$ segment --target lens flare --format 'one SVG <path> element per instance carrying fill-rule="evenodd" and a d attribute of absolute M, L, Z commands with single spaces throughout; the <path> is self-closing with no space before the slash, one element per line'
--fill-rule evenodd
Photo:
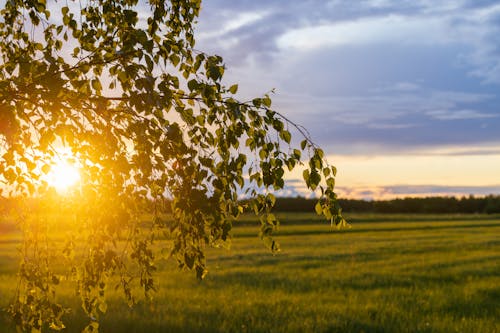
<path fill-rule="evenodd" d="M 49 185 L 53 187 L 59 192 L 65 192 L 72 187 L 77 184 L 80 180 L 80 173 L 78 168 L 64 159 L 55 162 L 50 171 L 47 180 Z"/>

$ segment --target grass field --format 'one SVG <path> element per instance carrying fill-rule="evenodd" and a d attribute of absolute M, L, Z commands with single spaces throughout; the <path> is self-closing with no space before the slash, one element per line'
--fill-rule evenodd
<path fill-rule="evenodd" d="M 282 224 L 277 237 L 283 251 L 273 256 L 256 236 L 258 228 L 250 223 L 234 228 L 234 239 L 230 250 L 210 249 L 208 262 L 210 273 L 203 282 L 196 281 L 193 273 L 178 271 L 172 262 L 161 262 L 158 275 L 160 289 L 151 303 L 140 302 L 132 311 L 112 294 L 106 315 L 101 320 L 101 332 L 304 332 L 500 332 L 500 219 L 482 216 L 445 217 L 429 216 L 352 216 L 353 229 L 338 232 L 327 224 L 319 224 L 315 215 L 291 214 L 282 216 Z M 5 308 L 12 296 L 17 262 L 15 244 L 9 234 L 5 232 L 0 237 L 0 307 Z M 78 310 L 67 316 L 68 332 L 79 332 L 87 321 Z M 78 302 L 69 288 L 61 296 L 64 302 L 78 309 Z M 4 315 L 0 319 L 0 332 L 14 332 Z"/>

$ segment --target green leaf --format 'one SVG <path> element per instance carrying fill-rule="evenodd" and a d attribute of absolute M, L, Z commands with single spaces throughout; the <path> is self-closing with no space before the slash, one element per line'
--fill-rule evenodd
<path fill-rule="evenodd" d="M 280 136 L 285 142 L 289 144 L 291 141 L 291 133 L 288 131 L 284 130 L 280 132 Z"/>
<path fill-rule="evenodd" d="M 178 67 L 176 66 L 178 65 L 180 61 L 180 57 L 175 54 L 172 54 L 170 57 L 170 59 L 174 67 Z"/>
<path fill-rule="evenodd" d="M 262 148 L 259 152 L 259 157 L 262 159 L 260 160 L 265 160 L 268 156 L 268 151 L 264 148 Z"/>
<path fill-rule="evenodd" d="M 307 169 L 303 171 L 303 178 L 307 185 L 308 183 L 309 185 L 310 175 L 309 169 L 308 171 Z"/>
<path fill-rule="evenodd" d="M 319 184 L 321 180 L 321 178 L 318 172 L 314 170 L 310 175 L 310 188 L 313 190 L 315 190 Z"/>
<path fill-rule="evenodd" d="M 239 85 L 235 84 L 233 85 L 229 88 L 229 92 L 232 94 L 236 94 L 238 90 L 238 86 Z"/>
<path fill-rule="evenodd" d="M 95 79 L 90 82 L 92 82 L 92 86 L 94 90 L 97 90 L 95 91 L 99 92 L 103 89 L 102 88 L 100 81 L 97 79 Z"/>
<path fill-rule="evenodd" d="M 323 209 L 320 201 L 318 201 L 315 206 L 315 211 L 317 214 L 318 215 L 322 215 L 323 211 Z"/>
<path fill-rule="evenodd" d="M 106 302 L 102 302 L 98 305 L 100 306 L 98 307 L 100 312 L 102 313 L 106 313 L 107 311 L 107 306 Z"/>
<path fill-rule="evenodd" d="M 266 95 L 262 100 L 262 103 L 267 107 L 271 107 L 271 103 L 272 103 L 270 98 L 268 98 L 270 97 Z"/>
<path fill-rule="evenodd" d="M 188 87 L 190 91 L 192 91 L 197 90 L 199 85 L 198 84 L 197 80 L 193 79 L 189 81 L 188 82 Z"/>

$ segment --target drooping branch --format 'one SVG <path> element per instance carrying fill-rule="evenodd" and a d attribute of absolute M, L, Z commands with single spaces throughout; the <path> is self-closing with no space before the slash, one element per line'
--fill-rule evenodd
<path fill-rule="evenodd" d="M 279 248 L 271 236 L 279 222 L 272 213 L 275 199 L 271 191 L 282 189 L 285 183 L 285 172 L 303 164 L 305 185 L 311 190 L 322 192 L 315 211 L 339 226 L 344 223 L 334 190 L 335 168 L 330 165 L 308 131 L 281 112 L 272 109 L 269 94 L 244 102 L 236 100 L 237 85 L 226 87 L 222 82 L 225 66 L 221 57 L 209 55 L 194 49 L 193 25 L 200 9 L 200 0 L 175 1 L 155 0 L 147 7 L 135 0 L 105 0 L 80 4 L 79 8 L 60 4 L 61 22 L 53 23 L 45 0 L 23 1 L 7 1 L 0 11 L 4 20 L 0 25 L 0 135 L 9 142 L 0 152 L 0 180 L 29 196 L 35 196 L 48 208 L 35 210 L 38 215 L 58 213 L 55 202 L 61 200 L 44 180 L 60 145 L 68 147 L 81 167 L 81 183 L 63 199 L 69 208 L 61 219 L 71 234 L 63 245 L 53 240 L 54 247 L 40 253 L 39 239 L 26 237 L 22 244 L 31 250 L 22 259 L 19 290 L 10 310 L 20 330 L 41 329 L 47 325 L 62 329 L 61 317 L 64 312 L 54 298 L 47 297 L 47 290 L 56 291 L 60 275 L 71 276 L 78 288 L 83 308 L 89 319 L 88 329 L 96 329 L 99 317 L 106 311 L 106 289 L 115 276 L 127 302 L 133 303 L 132 286 L 135 279 L 147 296 L 154 290 L 155 248 L 163 248 L 183 268 L 194 270 L 200 279 L 206 275 L 206 247 L 225 243 L 231 236 L 232 221 L 250 208 L 261 220 L 261 237 L 274 252 Z M 39 272 L 49 257 L 66 262 L 69 272 L 57 272 L 52 268 Z M 27 236 L 31 228 L 41 228 L 42 221 L 26 217 L 22 225 Z M 43 219 L 46 242 L 57 227 L 48 217 Z M 246 186 L 253 186 L 247 203 L 241 203 L 240 192 Z M 74 53 L 64 56 L 63 41 L 75 45 Z M 295 147 L 289 128 L 296 130 L 303 140 Z M 149 8 L 150 19 L 140 22 L 138 12 Z M 143 223 L 145 212 L 152 218 Z M 167 209 L 172 220 L 164 220 Z M 253 160 L 247 159 L 247 151 L 254 155 Z M 166 233 L 166 237 L 156 237 L 159 232 Z"/>

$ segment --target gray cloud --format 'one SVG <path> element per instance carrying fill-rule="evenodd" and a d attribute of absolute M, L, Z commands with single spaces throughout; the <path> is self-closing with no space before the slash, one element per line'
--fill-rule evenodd
<path fill-rule="evenodd" d="M 479 111 L 475 110 L 470 110 L 464 109 L 466 110 L 452 110 L 454 111 L 446 110 L 436 110 L 427 112 L 426 114 L 433 118 L 440 120 L 453 120 L 472 119 L 476 119 L 495 118 L 500 116 L 500 114 L 483 113 Z"/>
<path fill-rule="evenodd" d="M 336 187 L 336 192 L 340 198 L 353 198 L 369 200 L 378 199 L 390 199 L 398 197 L 410 197 L 439 196 L 464 196 L 473 195 L 477 196 L 496 195 L 500 195 L 500 184 L 496 184 L 488 186 L 448 186 L 428 184 L 422 185 L 402 185 L 376 186 L 354 186 L 350 187 L 344 186 L 340 186 Z M 278 196 L 289 197 L 295 197 L 299 196 L 308 197 L 314 197 L 314 193 L 306 189 L 301 180 L 295 179 L 291 179 L 286 182 L 285 189 L 274 193 Z"/>
<path fill-rule="evenodd" d="M 469 195 L 484 196 L 492 194 L 496 195 L 500 194 L 500 185 L 484 186 L 451 186 L 429 185 L 398 185 L 394 186 L 364 187 L 355 187 L 351 188 L 345 187 L 341 187 L 337 188 L 337 191 L 341 197 L 352 198 L 361 198 L 369 200 L 376 199 L 389 199 L 399 197 L 424 196 L 467 196 Z"/>
<path fill-rule="evenodd" d="M 287 1 L 285 6 L 282 1 L 232 1 L 229 6 L 227 2 L 213 0 L 205 2 L 200 20 L 199 31 L 212 36 L 206 44 L 201 37 L 201 43 L 213 49 L 225 49 L 227 58 L 230 63 L 241 60 L 241 54 L 238 50 L 245 49 L 247 57 L 265 53 L 276 52 L 278 40 L 288 33 L 302 29 L 314 29 L 347 25 L 351 28 L 343 32 L 351 35 L 351 42 L 356 42 L 359 38 L 372 43 L 394 37 L 396 42 L 425 43 L 435 42 L 444 43 L 462 43 L 469 44 L 476 50 L 465 56 L 479 67 L 482 60 L 490 63 L 496 59 L 486 59 L 497 47 L 491 47 L 492 38 L 498 41 L 500 7 L 496 2 L 487 2 L 475 3 L 451 1 L 417 1 L 403 1 Z M 245 15 L 264 14 L 260 19 L 249 21 L 235 29 L 226 28 L 237 20 L 244 21 Z M 324 30 L 312 35 L 313 38 L 327 39 L 335 36 L 320 35 Z M 482 66 L 478 71 L 483 74 L 487 69 Z M 233 43 L 229 47 L 227 42 L 232 39 Z M 323 43 L 323 49 L 329 43 Z"/>
<path fill-rule="evenodd" d="M 228 63 L 228 82 L 240 82 L 240 95 L 243 100 L 276 88 L 273 106 L 293 120 L 306 126 L 319 143 L 337 153 L 352 150 L 394 149 L 401 150 L 427 146 L 489 144 L 500 143 L 500 98 L 498 91 L 500 79 L 500 4 L 496 1 L 393 1 L 385 0 L 349 1 L 289 1 L 285 4 L 281 1 L 234 1 L 229 4 L 220 0 L 205 1 L 200 22 L 200 49 L 223 55 Z M 315 39 L 315 48 L 291 47 L 299 44 L 300 40 L 300 36 L 306 44 Z M 331 39 L 336 31 L 345 32 L 335 39 Z"/>

